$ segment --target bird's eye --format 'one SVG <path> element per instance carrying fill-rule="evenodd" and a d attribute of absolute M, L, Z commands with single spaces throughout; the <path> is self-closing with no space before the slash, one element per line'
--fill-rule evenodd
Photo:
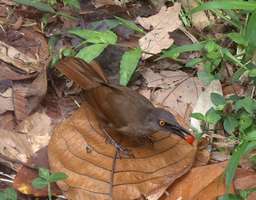
<path fill-rule="evenodd" d="M 160 120 L 159 123 L 160 126 L 165 126 L 166 122 L 162 120 Z"/>

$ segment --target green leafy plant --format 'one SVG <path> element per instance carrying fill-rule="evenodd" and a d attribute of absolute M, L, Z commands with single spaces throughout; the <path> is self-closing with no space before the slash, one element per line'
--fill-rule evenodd
<path fill-rule="evenodd" d="M 90 62 L 99 56 L 104 50 L 104 49 L 110 45 L 117 45 L 117 41 L 118 37 L 113 31 L 109 30 L 103 31 L 99 31 L 87 29 L 73 29 L 68 31 L 69 33 L 78 37 L 83 40 L 79 45 L 74 48 L 76 52 L 75 56 L 80 58 L 86 61 L 86 62 Z M 138 64 L 142 54 L 141 48 L 136 48 L 127 51 L 123 55 L 121 59 L 120 66 L 120 85 L 127 85 L 133 74 Z M 134 23 L 119 17 L 115 17 L 115 19 L 106 21 L 104 22 L 110 23 L 110 30 L 118 25 L 121 25 L 138 32 L 143 33 L 145 32 Z M 95 26 L 101 22 L 95 22 Z"/>
<path fill-rule="evenodd" d="M 33 7 L 41 11 L 54 14 L 61 15 L 63 14 L 60 12 L 56 12 L 54 8 L 52 7 L 55 6 L 57 4 L 57 0 L 23 0 L 15 0 L 16 3 L 28 6 Z M 79 0 L 63 0 L 64 5 L 65 5 L 76 8 L 76 9 L 80 9 L 80 5 Z"/>
<path fill-rule="evenodd" d="M 200 113 L 193 113 L 192 117 L 205 122 L 206 126 L 203 128 L 206 132 L 210 124 L 221 123 L 225 131 L 229 134 L 231 139 L 237 141 L 237 146 L 233 152 L 232 156 L 230 160 L 225 173 L 226 175 L 226 184 L 228 189 L 230 188 L 237 166 L 238 168 L 239 162 L 241 157 L 256 148 L 256 124 L 255 126 L 256 119 L 255 115 L 256 107 L 256 101 L 249 97 L 244 97 L 232 96 L 226 99 L 221 95 L 217 93 L 211 93 L 211 100 L 214 105 L 208 112 L 204 115 Z"/>
<path fill-rule="evenodd" d="M 8 188 L 2 191 L 0 191 L 0 199 L 3 200 L 17 200 L 17 195 L 16 191 L 12 188 Z"/>
<path fill-rule="evenodd" d="M 39 168 L 39 177 L 35 178 L 32 182 L 32 186 L 37 189 L 42 189 L 46 187 L 48 188 L 48 196 L 49 200 L 53 199 L 52 198 L 51 189 L 51 183 L 53 183 L 62 180 L 66 179 L 68 176 L 65 174 L 61 172 L 52 173 L 47 169 L 43 168 Z"/>

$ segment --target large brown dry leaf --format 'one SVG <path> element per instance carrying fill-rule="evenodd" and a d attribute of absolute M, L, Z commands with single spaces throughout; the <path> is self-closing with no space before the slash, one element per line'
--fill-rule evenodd
<path fill-rule="evenodd" d="M 194 168 L 190 171 L 190 173 L 185 176 L 181 178 L 168 189 L 170 195 L 167 197 L 162 197 L 161 200 L 175 200 L 179 199 L 186 200 L 216 200 L 217 197 L 224 194 L 226 190 L 225 187 L 224 175 L 223 174 L 226 166 L 226 162 L 221 163 Z"/>
<path fill-rule="evenodd" d="M 62 189 L 69 199 L 76 200 L 86 199 L 101 200 L 112 199 L 117 200 L 126 199 L 126 200 L 139 198 L 143 195 L 148 196 L 152 194 L 163 186 L 169 185 L 175 180 L 187 172 L 191 167 L 195 156 L 196 148 L 188 144 L 183 140 L 177 136 L 160 133 L 155 134 L 152 138 L 153 144 L 148 143 L 144 145 L 129 146 L 135 158 L 127 158 L 117 159 L 115 148 L 110 144 L 106 143 L 94 114 L 90 111 L 89 106 L 85 104 L 71 117 L 56 128 L 48 146 L 49 163 L 52 170 L 56 172 L 65 172 L 69 177 L 67 180 L 58 182 L 59 187 Z M 131 145 L 126 138 L 125 143 Z"/>
<path fill-rule="evenodd" d="M 160 73 L 156 73 L 149 69 L 141 73 L 146 80 L 148 88 L 154 88 L 152 89 L 159 88 L 150 94 L 151 99 L 155 104 L 159 104 L 167 107 L 176 112 L 184 118 L 186 118 L 186 114 L 189 107 L 193 108 L 195 105 L 199 96 L 204 88 L 201 82 L 195 77 L 190 77 L 187 73 L 180 71 L 161 71 Z M 141 91 L 141 92 L 145 94 L 145 91 Z"/>
<path fill-rule="evenodd" d="M 181 22 L 179 18 L 179 15 L 181 7 L 179 3 L 175 3 L 173 7 L 162 7 L 158 14 L 145 18 L 138 17 L 137 19 L 140 25 L 147 29 L 153 28 L 153 30 L 147 33 L 144 37 L 140 38 L 139 43 L 139 44 L 141 48 L 145 53 L 143 54 L 143 58 L 147 58 L 151 56 L 153 55 L 151 54 L 156 54 L 160 53 L 163 49 L 167 49 L 168 48 L 173 44 L 174 40 L 170 38 L 169 33 L 172 32 L 181 26 Z"/>

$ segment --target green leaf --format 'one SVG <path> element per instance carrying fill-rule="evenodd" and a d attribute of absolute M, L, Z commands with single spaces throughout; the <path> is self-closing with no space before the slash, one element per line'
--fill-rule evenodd
<path fill-rule="evenodd" d="M 226 194 L 218 198 L 218 200 L 243 200 L 239 195 L 233 194 Z"/>
<path fill-rule="evenodd" d="M 116 44 L 117 40 L 117 35 L 113 32 L 109 30 L 105 31 L 97 31 L 86 29 L 75 29 L 67 31 L 71 34 L 73 34 L 83 39 L 85 39 L 88 41 L 86 42 L 97 44 L 101 43 L 108 44 Z"/>
<path fill-rule="evenodd" d="M 215 110 L 212 108 L 208 110 L 206 114 L 206 118 L 205 118 L 207 122 L 211 124 L 215 124 L 221 119 L 221 115 Z"/>
<path fill-rule="evenodd" d="M 248 189 L 240 191 L 239 192 L 239 193 L 243 200 L 246 200 L 251 193 L 256 192 L 256 188 L 250 188 L 252 189 Z"/>
<path fill-rule="evenodd" d="M 211 93 L 211 99 L 212 103 L 216 106 L 223 105 L 225 105 L 226 101 L 225 103 L 225 98 L 221 95 L 217 93 Z"/>
<path fill-rule="evenodd" d="M 207 10 L 224 9 L 231 9 L 248 10 L 248 11 L 255 10 L 256 8 L 256 2 L 250 2 L 234 0 L 223 0 L 221 1 L 212 1 L 205 3 L 204 3 L 197 7 L 191 10 L 191 12 L 192 14 L 196 12 L 198 12 L 203 10 Z"/>
<path fill-rule="evenodd" d="M 241 114 L 239 122 L 239 126 L 241 130 L 245 130 L 246 129 L 252 125 L 253 121 L 252 117 L 248 114 L 246 113 L 242 113 L 244 114 Z"/>
<path fill-rule="evenodd" d="M 95 44 L 93 45 L 92 45 L 85 47 L 80 50 L 76 56 L 77 57 L 78 57 L 84 60 L 89 63 L 94 59 L 99 56 L 108 45 L 109 44 Z"/>
<path fill-rule="evenodd" d="M 233 133 L 238 126 L 238 122 L 237 119 L 231 116 L 229 116 L 225 118 L 223 123 L 225 131 L 229 133 Z"/>
<path fill-rule="evenodd" d="M 196 58 L 192 59 L 185 64 L 185 67 L 192 68 L 197 67 L 195 66 L 203 61 L 203 59 L 201 58 Z"/>
<path fill-rule="evenodd" d="M 250 69 L 248 75 L 250 77 L 256 77 L 256 69 Z"/>
<path fill-rule="evenodd" d="M 141 57 L 142 52 L 140 48 L 135 48 L 135 49 L 125 52 L 122 57 L 120 67 L 120 84 L 125 86 L 126 85 L 127 85 L 137 66 Z"/>
<path fill-rule="evenodd" d="M 104 27 L 104 29 L 110 30 L 118 26 L 121 23 L 118 20 L 114 19 L 105 19 L 103 20 L 95 21 L 91 23 L 90 22 L 90 27 L 95 30 L 96 29 L 98 29 Z"/>
<path fill-rule="evenodd" d="M 16 191 L 12 188 L 8 188 L 6 189 L 2 192 L 0 192 L 1 196 L 0 194 L 0 199 L 3 200 L 1 199 L 6 200 L 17 200 L 17 195 Z"/>
<path fill-rule="evenodd" d="M 76 52 L 72 49 L 70 48 L 64 48 L 61 52 L 64 57 L 73 56 L 74 56 Z"/>
<path fill-rule="evenodd" d="M 21 4 L 26 6 L 30 6 L 35 8 L 41 11 L 50 13 L 54 13 L 54 14 L 56 13 L 54 9 L 48 4 L 41 2 L 37 0 L 14 0 L 16 3 Z"/>
<path fill-rule="evenodd" d="M 256 44 L 256 11 L 254 11 L 251 15 L 249 19 L 246 27 L 246 31 L 245 36 L 246 34 L 246 38 L 248 41 L 248 45 L 249 45 L 247 50 L 247 54 L 253 54 L 255 52 Z"/>
<path fill-rule="evenodd" d="M 202 42 L 186 45 L 175 47 L 173 47 L 163 53 L 163 54 L 160 58 L 160 59 L 163 58 L 168 58 L 166 57 L 174 58 L 178 56 L 176 55 L 178 55 L 185 52 L 199 51 L 203 49 L 205 45 L 206 42 L 204 41 Z"/>
<path fill-rule="evenodd" d="M 233 74 L 232 79 L 234 82 L 238 82 L 240 78 L 246 71 L 246 69 L 242 68 L 240 68 Z"/>
<path fill-rule="evenodd" d="M 242 34 L 235 32 L 233 32 L 226 35 L 231 39 L 231 40 L 240 45 L 247 46 L 248 44 L 248 42 L 246 38 Z"/>
<path fill-rule="evenodd" d="M 244 108 L 248 113 L 253 114 L 253 113 L 256 108 L 256 104 L 255 100 L 249 97 L 246 97 L 242 99 L 237 101 L 235 104 L 235 108 L 237 111 L 242 108 Z"/>
<path fill-rule="evenodd" d="M 49 184 L 48 181 L 42 178 L 39 177 L 35 179 L 32 181 L 32 186 L 37 189 L 41 189 L 44 188 Z"/>
<path fill-rule="evenodd" d="M 64 5 L 67 6 L 65 5 L 72 7 L 76 8 L 76 9 L 80 10 L 80 4 L 79 0 L 63 0 Z"/>
<path fill-rule="evenodd" d="M 241 157 L 252 150 L 256 147 L 256 142 L 254 141 L 250 142 L 244 141 L 233 151 L 233 154 L 230 159 L 227 167 L 225 172 L 226 178 L 226 185 L 229 192 L 232 181 L 233 178 Z"/>
<path fill-rule="evenodd" d="M 196 119 L 204 121 L 205 119 L 204 115 L 200 113 L 192 113 L 191 117 Z"/>
<path fill-rule="evenodd" d="M 208 85 L 214 80 L 216 80 L 216 77 L 210 73 L 209 72 L 201 71 L 203 72 L 198 72 L 198 77 L 204 84 Z"/>
<path fill-rule="evenodd" d="M 244 140 L 249 141 L 256 141 L 256 130 L 253 130 L 247 133 L 246 134 L 243 138 Z"/>
<path fill-rule="evenodd" d="M 51 174 L 49 178 L 49 182 L 54 182 L 66 179 L 69 177 L 64 173 L 60 172 L 58 172 L 56 173 Z"/>
<path fill-rule="evenodd" d="M 48 180 L 48 179 L 50 175 L 50 173 L 48 169 L 44 168 L 39 168 L 39 177 L 40 177 L 44 179 Z"/>
<path fill-rule="evenodd" d="M 114 17 L 120 22 L 120 24 L 128 28 L 141 33 L 145 33 L 145 31 L 137 26 L 134 22 L 126 20 L 126 19 L 121 18 L 117 16 Z"/>

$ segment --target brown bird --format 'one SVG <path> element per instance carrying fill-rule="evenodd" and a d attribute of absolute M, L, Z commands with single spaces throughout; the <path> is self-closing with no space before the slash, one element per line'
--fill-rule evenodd
<path fill-rule="evenodd" d="M 95 64 L 89 64 L 78 58 L 70 57 L 66 57 L 59 62 L 56 66 L 59 71 L 60 71 L 70 79 L 74 81 L 82 87 L 86 92 L 86 99 L 88 103 L 94 110 L 97 116 L 104 127 L 130 137 L 144 138 L 149 136 L 158 131 L 167 131 L 177 135 L 184 139 L 189 143 L 192 144 L 194 139 L 193 135 L 186 129 L 179 125 L 172 113 L 169 112 L 161 108 L 157 108 L 145 97 L 127 87 L 110 84 L 105 77 L 104 74 L 99 65 Z M 114 141 L 113 142 L 118 149 L 123 150 L 121 146 Z M 105 130 L 103 131 L 109 136 Z"/>

